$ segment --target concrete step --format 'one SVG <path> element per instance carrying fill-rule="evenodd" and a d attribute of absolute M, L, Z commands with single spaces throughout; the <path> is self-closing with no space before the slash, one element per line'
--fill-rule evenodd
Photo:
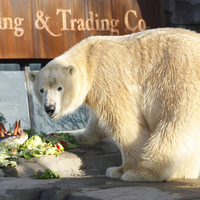
<path fill-rule="evenodd" d="M 167 182 L 157 183 L 133 183 L 125 182 L 120 180 L 107 178 L 103 176 L 95 177 L 89 177 L 84 176 L 80 177 L 76 177 L 44 180 L 32 178 L 0 177 L 0 199 L 3 200 L 47 200 L 114 200 L 112 199 L 119 200 L 160 200 L 195 199 L 199 199 L 200 195 L 200 180 L 187 180 Z"/>

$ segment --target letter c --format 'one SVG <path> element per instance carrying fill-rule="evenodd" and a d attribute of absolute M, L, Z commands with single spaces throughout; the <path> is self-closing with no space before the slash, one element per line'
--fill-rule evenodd
<path fill-rule="evenodd" d="M 137 11 L 135 10 L 128 10 L 125 14 L 125 16 L 124 21 L 127 29 L 133 32 L 137 29 L 138 25 L 134 26 L 136 27 L 131 27 L 129 23 L 128 17 L 129 13 L 133 13 L 136 18 L 137 18 Z"/>

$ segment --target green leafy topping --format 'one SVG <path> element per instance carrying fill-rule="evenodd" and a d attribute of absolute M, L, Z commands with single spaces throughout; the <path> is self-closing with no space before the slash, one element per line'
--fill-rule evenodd
<path fill-rule="evenodd" d="M 40 175 L 36 173 L 36 175 L 38 178 L 45 179 L 62 178 L 61 177 L 63 176 L 61 174 L 54 172 L 48 168 L 46 168 L 46 172 Z"/>
<path fill-rule="evenodd" d="M 46 135 L 43 131 L 38 133 L 36 132 L 32 129 L 28 130 L 23 130 L 29 135 L 29 139 L 23 144 L 22 145 L 18 144 L 7 145 L 2 143 L 1 141 L 0 146 L 0 167 L 12 166 L 16 166 L 18 164 L 14 161 L 11 161 L 8 159 L 13 158 L 11 159 L 16 158 L 23 157 L 28 160 L 32 157 L 37 157 L 49 155 L 54 155 L 59 156 L 61 151 L 62 152 L 69 149 L 76 148 L 79 146 L 75 143 L 75 139 L 74 136 L 67 133 L 63 133 L 55 134 L 54 133 Z M 13 154 L 12 149 L 15 148 L 15 152 Z"/>

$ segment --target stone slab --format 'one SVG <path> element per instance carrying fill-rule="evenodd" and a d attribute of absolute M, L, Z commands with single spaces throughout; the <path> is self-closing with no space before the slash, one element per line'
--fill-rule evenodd
<path fill-rule="evenodd" d="M 82 199 L 107 200 L 113 199 L 120 200 L 125 200 L 133 199 L 137 200 L 146 199 L 150 200 L 157 199 L 168 200 L 185 199 L 199 199 L 200 195 L 200 179 L 194 180 L 183 180 L 167 182 L 155 183 L 150 183 L 134 182 L 130 183 L 119 180 L 107 178 L 103 176 L 95 177 L 85 177 L 76 177 L 57 179 L 44 180 L 32 178 L 0 177 L 0 199 L 3 200 L 44 200 L 48 199 L 55 200 L 75 200 Z"/>
<path fill-rule="evenodd" d="M 134 187 L 120 187 L 108 189 L 101 190 L 87 191 L 77 192 L 69 194 L 67 199 L 70 200 L 86 200 L 90 199 L 113 200 L 123 200 L 121 199 L 128 200 L 136 200 L 140 199 L 145 200 L 156 200 L 154 199 L 170 200 L 181 199 L 181 196 L 176 196 L 169 193 L 171 192 L 165 192 L 156 188 L 146 187 L 141 187 L 138 186 Z"/>

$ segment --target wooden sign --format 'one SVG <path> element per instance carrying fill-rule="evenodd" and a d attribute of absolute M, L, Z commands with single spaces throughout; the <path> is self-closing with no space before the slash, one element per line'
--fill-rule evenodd
<path fill-rule="evenodd" d="M 140 9 L 137 0 L 5 0 L 0 0 L 1 9 L 0 12 L 0 58 L 10 59 L 11 58 L 26 58 L 30 59 L 35 58 L 53 58 L 61 54 L 83 39 L 90 36 L 97 35 L 122 35 L 145 30 L 147 26 L 145 21 L 142 17 Z"/>

